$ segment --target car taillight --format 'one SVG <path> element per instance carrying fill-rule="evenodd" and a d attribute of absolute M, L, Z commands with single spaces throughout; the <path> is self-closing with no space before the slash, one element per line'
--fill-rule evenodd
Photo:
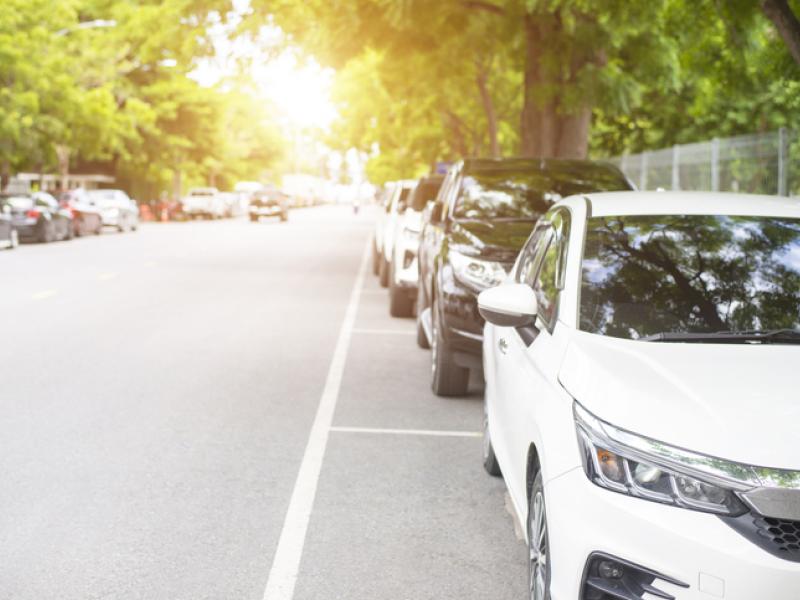
<path fill-rule="evenodd" d="M 31 209 L 26 212 L 26 217 L 31 218 L 37 218 L 41 215 L 40 211 L 39 211 L 35 209 Z"/>

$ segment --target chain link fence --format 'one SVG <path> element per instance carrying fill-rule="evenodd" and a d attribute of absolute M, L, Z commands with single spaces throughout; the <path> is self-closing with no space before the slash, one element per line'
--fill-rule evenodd
<path fill-rule="evenodd" d="M 725 138 L 718 138 L 705 142 L 679 145 L 664 149 L 615 157 L 609 160 L 621 169 L 640 190 L 665 190 L 727 191 L 784 195 L 800 195 L 800 140 L 795 133 L 786 128 L 774 132 Z"/>

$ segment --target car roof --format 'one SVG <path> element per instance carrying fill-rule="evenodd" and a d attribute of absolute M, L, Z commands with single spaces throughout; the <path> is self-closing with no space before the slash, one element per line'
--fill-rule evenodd
<path fill-rule="evenodd" d="M 620 172 L 616 166 L 608 162 L 583 159 L 560 159 L 513 157 L 503 158 L 467 158 L 463 160 L 464 172 L 487 171 L 540 170 L 554 170 L 582 168 L 600 168 Z"/>
<path fill-rule="evenodd" d="M 574 206 L 588 201 L 590 216 L 658 215 L 673 214 L 707 215 L 759 216 L 793 217 L 800 218 L 800 199 L 789 197 L 721 192 L 624 191 L 595 193 L 569 197 L 560 201 L 557 205 Z"/>

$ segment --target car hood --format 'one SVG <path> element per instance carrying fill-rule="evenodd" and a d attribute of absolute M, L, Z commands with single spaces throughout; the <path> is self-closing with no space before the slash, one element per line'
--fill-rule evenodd
<path fill-rule="evenodd" d="M 514 261 L 533 230 L 535 223 L 528 221 L 503 222 L 499 221 L 490 222 L 454 221 L 451 226 L 450 237 L 450 244 L 452 248 L 462 253 L 510 263 Z"/>
<path fill-rule="evenodd" d="M 626 340 L 577 331 L 573 334 L 560 369 L 559 379 L 563 387 L 579 402 L 597 417 L 623 429 L 681 448 L 755 466 L 800 470 L 800 447 L 797 443 L 800 418 L 797 377 L 792 367 L 800 358 L 800 345 L 777 345 L 670 343 Z"/>

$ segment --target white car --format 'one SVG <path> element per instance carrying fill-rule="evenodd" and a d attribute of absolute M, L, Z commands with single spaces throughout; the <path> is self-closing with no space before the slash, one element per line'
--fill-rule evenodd
<path fill-rule="evenodd" d="M 88 202 L 100 209 L 102 225 L 116 228 L 121 232 L 137 230 L 139 225 L 139 207 L 124 191 L 116 189 L 94 189 L 87 192 Z"/>
<path fill-rule="evenodd" d="M 434 201 L 443 181 L 443 176 L 433 175 L 421 179 L 414 187 L 408 198 L 405 209 L 402 213 L 398 213 L 393 241 L 393 248 L 389 251 L 391 255 L 389 274 L 390 315 L 394 317 L 412 317 L 417 297 L 419 276 L 418 255 L 422 225 L 422 213 L 428 203 Z"/>
<path fill-rule="evenodd" d="M 189 190 L 188 195 L 181 200 L 182 210 L 185 215 L 191 218 L 201 217 L 204 218 L 217 219 L 222 218 L 226 215 L 227 207 L 226 203 L 224 199 L 217 188 L 207 187 L 205 188 L 194 188 Z"/>
<path fill-rule="evenodd" d="M 373 236 L 372 261 L 373 274 L 380 275 L 380 266 L 382 261 L 383 251 L 383 235 L 385 228 L 387 214 L 390 208 L 395 182 L 388 182 L 384 187 L 379 194 L 377 198 L 377 207 L 375 225 Z"/>
<path fill-rule="evenodd" d="M 531 599 L 588 600 L 676 598 L 680 600 L 797 600 L 800 593 L 800 407 L 796 369 L 800 353 L 800 203 L 789 198 L 725 194 L 624 192 L 571 197 L 558 202 L 537 225 L 506 282 L 479 295 L 479 310 L 485 319 L 484 366 L 486 379 L 484 465 L 491 474 L 502 474 L 521 522 L 527 523 Z"/>
<path fill-rule="evenodd" d="M 399 234 L 400 223 L 400 217 L 407 210 L 409 196 L 417 182 L 413 180 L 402 180 L 395 183 L 393 187 L 392 195 L 386 208 L 386 213 L 383 222 L 381 253 L 378 276 L 381 287 L 388 287 L 393 255 L 395 237 Z"/>

